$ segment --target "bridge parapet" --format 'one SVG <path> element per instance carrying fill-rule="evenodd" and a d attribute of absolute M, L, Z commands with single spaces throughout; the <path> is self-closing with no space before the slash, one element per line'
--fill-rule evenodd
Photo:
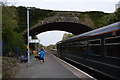
<path fill-rule="evenodd" d="M 45 18 L 44 20 L 37 22 L 39 23 L 35 25 L 30 29 L 32 29 L 38 26 L 50 23 L 59 22 L 67 22 L 80 23 L 79 18 L 74 16 L 53 16 L 51 17 Z"/>
<path fill-rule="evenodd" d="M 84 19 L 82 22 L 80 19 L 80 13 L 76 13 L 64 12 L 66 13 L 62 12 L 59 12 L 53 16 L 46 18 L 43 20 L 38 21 L 38 23 L 30 28 L 30 30 L 36 29 L 37 27 L 41 26 L 52 23 L 61 23 L 61 22 L 65 23 L 63 22 L 67 23 L 68 21 L 68 24 L 71 23 L 77 24 L 75 23 L 80 24 L 85 26 L 89 26 L 89 29 L 91 24 L 88 23 L 93 23 L 89 21 L 92 21 L 88 19 L 90 18 L 86 18 L 84 22 Z M 26 32 L 26 31 L 27 30 L 23 31 L 23 34 L 27 33 Z M 64 25 L 63 24 L 63 26 L 64 26 Z M 78 32 L 79 32 L 79 31 L 78 30 Z"/>
<path fill-rule="evenodd" d="M 79 23 L 79 18 L 77 17 L 64 16 L 54 16 L 52 17 L 46 18 L 45 20 L 41 21 L 40 20 L 40 24 L 43 24 L 55 22 L 70 22 Z"/>

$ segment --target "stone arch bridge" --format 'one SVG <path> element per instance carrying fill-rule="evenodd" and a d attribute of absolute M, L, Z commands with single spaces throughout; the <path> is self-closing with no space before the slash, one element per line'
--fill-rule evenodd
<path fill-rule="evenodd" d="M 87 20 L 83 22 L 84 21 L 81 21 L 78 15 L 80 15 L 80 13 L 71 13 L 73 14 L 66 12 L 67 13 L 63 12 L 65 13 L 61 12 L 61 14 L 59 11 L 59 13 L 51 17 L 46 18 L 35 25 L 30 28 L 30 36 L 35 36 L 35 35 L 40 33 L 43 32 L 54 30 L 66 31 L 72 33 L 76 35 L 86 32 L 92 30 L 92 27 L 91 27 L 93 24 L 94 23 L 90 24 L 89 23 L 90 20 Z M 24 36 L 26 34 L 26 30 L 24 31 L 23 32 Z"/>

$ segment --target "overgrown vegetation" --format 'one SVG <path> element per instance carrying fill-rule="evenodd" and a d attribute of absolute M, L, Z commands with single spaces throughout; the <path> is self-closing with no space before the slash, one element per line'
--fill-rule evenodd
<path fill-rule="evenodd" d="M 117 21 L 120 21 L 120 8 L 118 8 L 114 13 L 117 17 Z"/>
<path fill-rule="evenodd" d="M 62 39 L 63 40 L 64 40 L 71 37 L 76 36 L 74 34 L 68 33 L 64 33 Z"/>
<path fill-rule="evenodd" d="M 97 27 L 104 26 L 117 22 L 120 21 L 120 8 L 119 8 L 113 13 L 111 13 L 107 15 L 100 18 L 99 21 L 99 25 L 98 23 L 99 26 Z"/>
<path fill-rule="evenodd" d="M 18 18 L 16 8 L 12 6 L 11 7 L 5 6 L 3 6 L 2 11 L 3 9 L 2 14 L 3 12 L 2 17 L 3 21 L 2 22 L 2 33 L 3 47 L 3 56 L 7 56 L 7 55 L 11 56 L 15 56 L 16 50 L 16 48 L 20 48 L 18 49 L 21 50 L 25 51 L 25 48 L 24 39 L 22 35 L 15 30 L 19 27 L 18 24 Z"/>
<path fill-rule="evenodd" d="M 9 6 L 3 5 L 3 6 L 2 10 L 3 9 L 2 13 L 3 13 L 2 17 L 3 21 L 2 24 L 4 25 L 2 25 L 3 45 L 3 52 L 4 54 L 2 55 L 7 56 L 16 56 L 16 52 L 18 51 L 20 53 L 18 53 L 19 55 L 24 54 L 26 53 L 26 49 L 25 40 L 22 34 L 20 33 L 28 27 L 26 27 L 27 25 L 27 20 L 26 20 L 27 18 L 26 13 L 27 15 L 26 11 L 27 13 L 27 7 L 25 7 L 19 6 L 21 7 Z M 51 10 L 42 10 L 37 8 L 31 7 L 30 12 L 30 27 L 36 24 L 37 22 L 38 24 L 38 21 L 42 20 L 48 17 L 53 15 L 55 13 Z M 35 45 L 31 45 L 32 49 L 34 46 Z"/>
<path fill-rule="evenodd" d="M 30 27 L 31 27 L 37 23 L 41 20 L 45 19 L 46 18 L 54 15 L 55 13 L 51 10 L 44 10 L 33 7 L 31 7 L 30 11 L 29 9 L 30 19 Z M 16 8 L 18 13 L 18 18 L 19 16 L 18 20 L 19 32 L 21 32 L 26 29 L 26 24 L 27 26 L 26 22 L 27 24 L 26 20 L 27 22 L 27 7 L 20 6 Z"/>
<path fill-rule="evenodd" d="M 47 49 L 52 50 L 52 49 L 56 49 L 56 45 L 52 45 L 52 44 L 48 46 L 47 45 Z"/>
<path fill-rule="evenodd" d="M 113 13 L 106 13 L 97 11 L 83 12 L 81 13 L 79 17 L 81 22 L 85 24 L 89 24 L 87 25 L 90 26 L 94 28 L 98 28 L 101 27 L 114 23 L 118 21 L 120 21 L 120 8 L 119 8 Z"/>
<path fill-rule="evenodd" d="M 97 11 L 83 12 L 79 15 L 79 20 L 80 18 L 81 23 L 86 24 L 88 24 L 88 27 L 90 24 L 91 27 L 96 28 L 102 27 L 116 22 L 120 21 L 120 8 L 119 8 L 113 13 L 106 13 Z M 63 36 L 63 40 L 74 36 L 73 34 L 66 34 L 66 32 Z"/>
<path fill-rule="evenodd" d="M 100 18 L 108 14 L 109 13 L 106 13 L 98 11 L 90 11 L 88 12 L 82 12 L 79 17 L 80 21 L 80 22 L 84 24 L 92 27 L 92 28 L 96 28 L 94 27 L 98 26 L 99 20 Z"/>

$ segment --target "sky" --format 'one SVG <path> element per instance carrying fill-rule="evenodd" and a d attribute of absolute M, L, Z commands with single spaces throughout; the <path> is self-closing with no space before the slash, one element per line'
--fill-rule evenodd
<path fill-rule="evenodd" d="M 0 0 L 1 1 L 7 1 L 9 5 L 22 6 L 30 7 L 34 7 L 42 9 L 56 10 L 63 11 L 81 11 L 79 12 L 84 11 L 101 11 L 109 13 L 113 13 L 115 10 L 115 4 L 117 4 L 120 0 Z M 37 35 L 41 42 L 41 44 L 42 44 L 46 46 L 51 45 L 49 44 L 54 44 L 62 39 L 62 37 L 65 32 L 64 31 L 60 32 L 62 31 L 55 31 L 53 32 L 49 31 L 47 32 L 42 33 L 38 35 Z"/>
<path fill-rule="evenodd" d="M 45 46 L 47 46 L 51 44 L 55 44 L 59 41 L 61 41 L 64 33 L 68 33 L 64 31 L 57 31 L 53 30 L 55 31 L 49 31 L 41 33 L 37 35 L 38 39 L 40 39 L 40 43 L 41 43 Z"/>
<path fill-rule="evenodd" d="M 117 4 L 120 0 L 3 0 L 1 1 L 6 1 L 11 4 L 18 6 L 23 5 L 21 6 L 35 7 L 43 9 L 59 10 L 70 11 L 92 11 L 90 10 L 95 11 L 93 10 L 97 11 L 96 10 L 100 11 L 109 12 L 114 12 L 115 10 L 115 4 Z"/>

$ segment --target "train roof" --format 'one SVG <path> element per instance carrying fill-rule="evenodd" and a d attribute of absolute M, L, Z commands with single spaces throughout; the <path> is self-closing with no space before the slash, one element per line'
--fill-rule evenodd
<path fill-rule="evenodd" d="M 58 42 L 57 44 L 58 44 L 68 41 L 78 38 L 90 36 L 94 36 L 95 35 L 104 33 L 112 31 L 119 29 L 120 29 L 120 21 L 115 23 L 114 23 L 107 26 L 106 26 L 96 29 L 93 30 L 79 35 L 66 39 Z"/>

